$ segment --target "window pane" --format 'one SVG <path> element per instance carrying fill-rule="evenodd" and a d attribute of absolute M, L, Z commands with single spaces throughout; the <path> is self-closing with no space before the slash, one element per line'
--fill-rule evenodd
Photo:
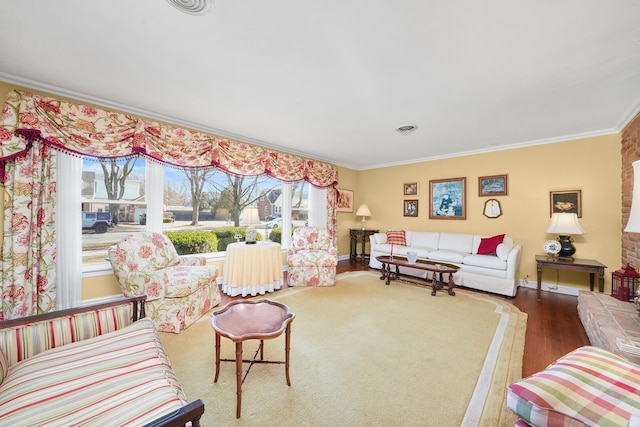
<path fill-rule="evenodd" d="M 142 158 L 131 158 L 127 159 L 84 159 L 82 175 L 82 238 L 83 264 L 105 262 L 107 258 L 108 247 L 116 243 L 122 238 L 131 233 L 146 230 L 144 223 L 144 213 L 146 212 L 145 185 L 146 160 Z"/>
<path fill-rule="evenodd" d="M 217 230 L 251 226 L 255 227 L 265 240 L 278 221 L 272 221 L 280 217 L 275 203 L 265 202 L 268 197 L 276 201 L 282 186 L 281 182 L 267 176 L 236 176 L 215 168 L 183 169 L 166 167 L 164 189 L 164 213 L 163 230 L 168 231 L 193 230 Z M 219 237 L 218 251 L 224 251 L 227 244 L 234 241 L 232 233 L 227 233 L 227 237 Z M 266 223 L 270 221 L 268 231 Z"/>
<path fill-rule="evenodd" d="M 309 184 L 305 181 L 299 181 L 291 184 L 292 186 L 292 196 L 291 211 L 292 227 L 295 228 L 308 225 L 309 207 Z"/>

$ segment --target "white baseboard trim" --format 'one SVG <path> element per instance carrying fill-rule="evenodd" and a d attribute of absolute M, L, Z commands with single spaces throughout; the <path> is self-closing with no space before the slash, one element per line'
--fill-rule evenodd
<path fill-rule="evenodd" d="M 541 290 L 543 291 L 562 294 L 574 296 L 578 296 L 580 288 L 576 288 L 552 284 L 548 284 L 543 282 L 541 284 Z M 537 282 L 530 281 L 526 280 L 519 280 L 519 286 L 533 289 L 537 289 Z"/>

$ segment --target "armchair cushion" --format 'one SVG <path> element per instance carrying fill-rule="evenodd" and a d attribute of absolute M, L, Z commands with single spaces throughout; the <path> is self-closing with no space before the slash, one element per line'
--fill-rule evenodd
<path fill-rule="evenodd" d="M 640 367 L 606 350 L 590 346 L 586 346 L 573 351 L 550 365 L 542 371 L 508 386 L 506 398 L 506 406 L 523 420 L 534 426 L 588 425 L 627 426 L 632 414 L 640 414 L 640 394 L 637 387 L 640 382 Z"/>
<path fill-rule="evenodd" d="M 288 277 L 290 286 L 330 286 L 335 284 L 336 267 L 338 262 L 337 249 L 332 243 L 328 230 L 315 227 L 303 227 L 295 229 L 291 244 L 287 252 Z"/>
<path fill-rule="evenodd" d="M 213 266 L 207 266 L 205 258 L 192 256 L 180 257 L 169 239 L 161 233 L 136 233 L 126 237 L 109 250 L 111 264 L 125 296 L 133 296 L 146 295 L 149 315 L 161 332 L 178 332 L 191 324 L 207 311 L 220 302 L 221 298 L 216 280 L 219 271 Z"/>

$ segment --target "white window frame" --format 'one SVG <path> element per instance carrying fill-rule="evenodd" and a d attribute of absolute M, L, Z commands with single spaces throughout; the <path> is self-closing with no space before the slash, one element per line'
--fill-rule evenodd
<path fill-rule="evenodd" d="M 58 152 L 58 188 L 56 210 L 57 282 L 58 308 L 74 307 L 82 304 L 82 278 L 87 277 L 108 275 L 114 273 L 108 261 L 98 263 L 82 264 L 81 218 L 82 202 L 81 192 L 83 161 L 82 157 Z M 164 166 L 158 162 L 146 161 L 145 191 L 147 207 L 147 223 L 146 227 L 147 231 L 163 232 L 163 201 L 164 185 L 150 185 L 150 183 L 164 183 Z M 309 225 L 326 226 L 327 216 L 326 190 L 309 185 Z M 282 182 L 283 201 L 282 212 L 283 225 L 282 229 L 281 244 L 283 252 L 291 244 L 291 199 L 292 183 Z M 206 257 L 208 261 L 224 260 L 225 252 L 214 252 L 200 255 Z"/>

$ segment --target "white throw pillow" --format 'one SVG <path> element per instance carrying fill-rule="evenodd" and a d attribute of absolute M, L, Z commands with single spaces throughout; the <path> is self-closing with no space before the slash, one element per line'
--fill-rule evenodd
<path fill-rule="evenodd" d="M 504 242 L 500 244 L 499 244 L 496 249 L 496 255 L 502 260 L 506 261 L 509 253 L 513 247 L 513 244 L 509 242 Z"/>

